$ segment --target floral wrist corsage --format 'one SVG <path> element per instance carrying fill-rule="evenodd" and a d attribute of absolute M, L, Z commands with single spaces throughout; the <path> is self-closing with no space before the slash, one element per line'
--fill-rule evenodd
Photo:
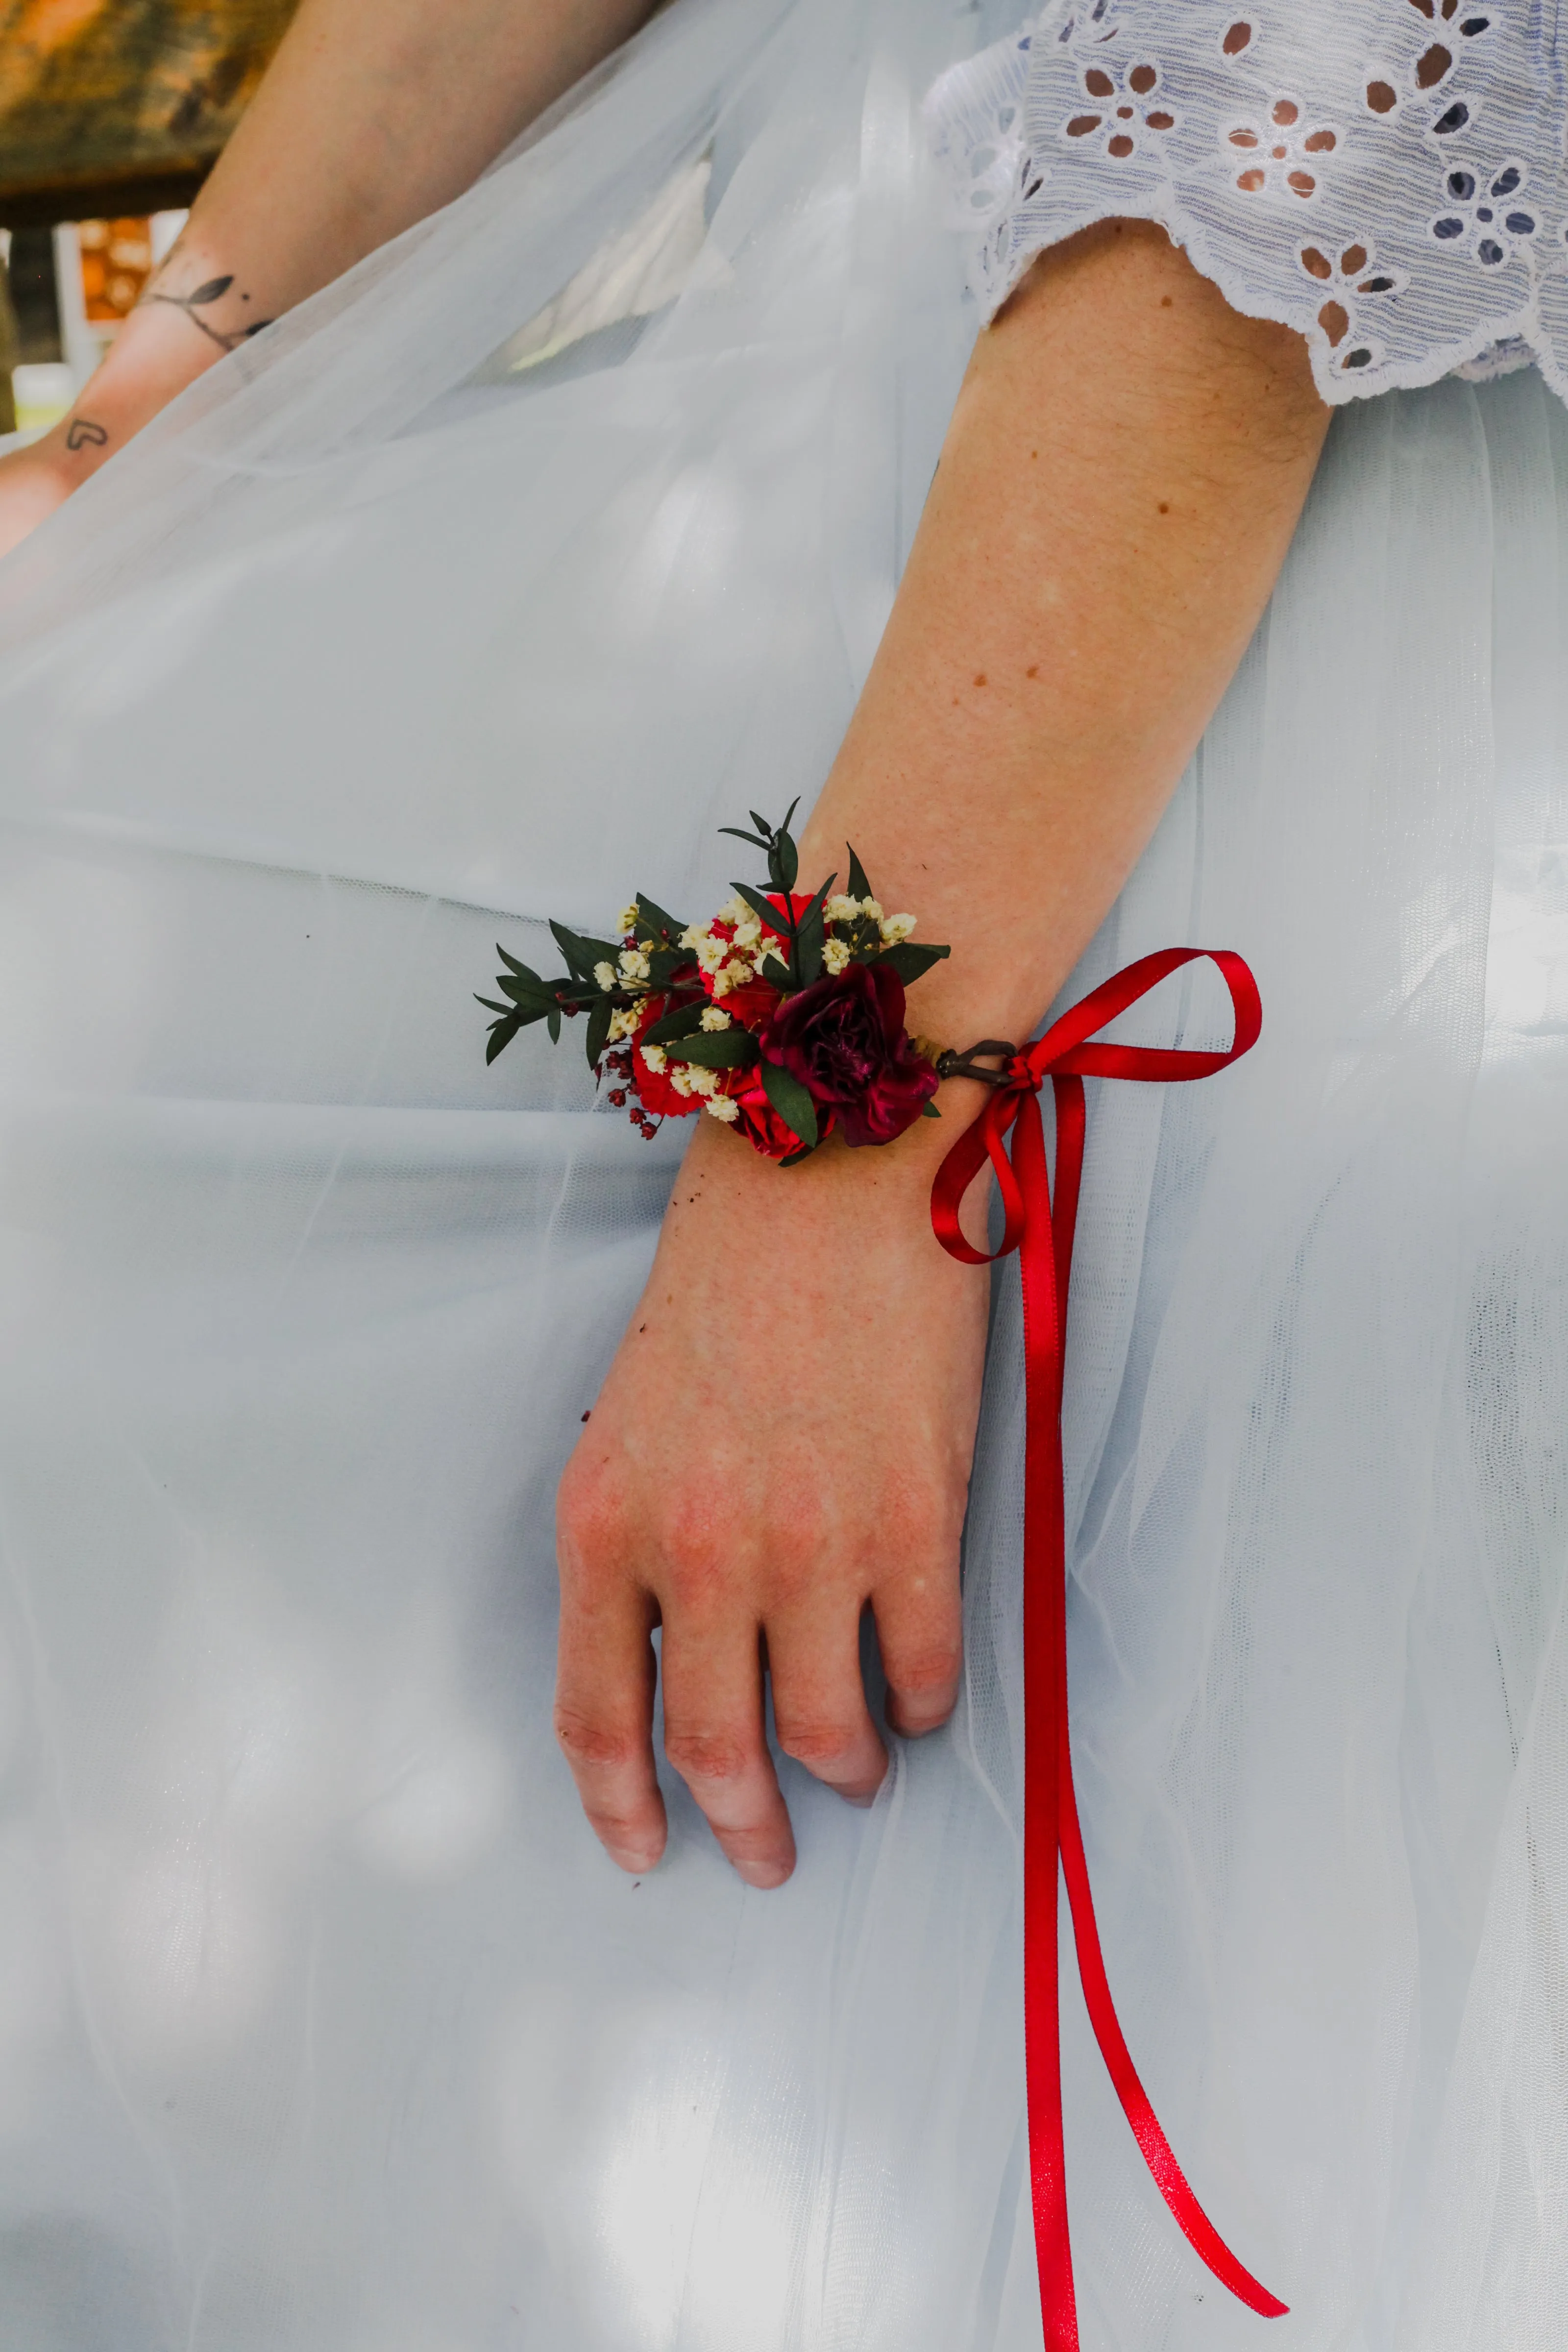
<path fill-rule="evenodd" d="M 904 1030 L 906 988 L 951 950 L 913 942 L 913 917 L 884 914 L 852 849 L 846 893 L 836 892 L 834 875 L 810 898 L 795 893 L 798 851 L 789 832 L 795 803 L 776 831 L 752 811 L 754 832 L 721 828 L 766 853 L 769 889 L 735 884 L 735 896 L 707 924 L 686 926 L 640 894 L 621 914 L 619 943 L 583 936 L 552 921 L 568 973 L 547 981 L 498 947 L 505 968 L 496 983 L 506 1003 L 479 998 L 493 1013 L 487 1060 L 493 1061 L 523 1026 L 542 1020 L 558 1041 L 563 1015 L 586 1014 L 585 1054 L 597 1076 L 613 1079 L 608 1098 L 650 1138 L 663 1119 L 705 1110 L 782 1165 L 795 1164 L 837 1130 L 851 1146 L 889 1143 L 922 1115 L 936 1117 L 937 1060 Z"/>

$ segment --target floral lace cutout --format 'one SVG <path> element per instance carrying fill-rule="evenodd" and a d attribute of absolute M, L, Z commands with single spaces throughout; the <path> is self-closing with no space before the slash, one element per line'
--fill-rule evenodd
<path fill-rule="evenodd" d="M 1557 54 L 1557 11 L 1530 0 L 1265 0 L 1241 13 L 1233 0 L 1055 0 L 1019 33 L 944 76 L 928 99 L 927 118 L 954 198 L 952 214 L 978 236 L 971 278 L 988 314 L 999 306 L 1039 247 L 1107 216 L 1159 219 L 1241 310 L 1289 323 L 1307 337 L 1322 394 L 1332 402 L 1459 372 L 1480 377 L 1533 359 L 1568 399 L 1568 185 L 1559 100 L 1568 59 Z"/>

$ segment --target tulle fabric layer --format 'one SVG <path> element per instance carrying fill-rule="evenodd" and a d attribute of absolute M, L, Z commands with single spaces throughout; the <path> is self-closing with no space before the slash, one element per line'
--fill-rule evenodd
<path fill-rule="evenodd" d="M 729 879 L 714 824 L 816 788 L 884 619 L 973 327 L 912 127 L 929 80 L 1005 25 L 934 5 L 680 5 L 471 196 L 204 383 L 0 573 L 0 2313 L 11 2352 L 1026 2352 L 1039 2341 L 1024 2179 L 1018 1903 L 1020 1363 L 1015 1276 L 1001 1276 L 967 1552 L 968 1689 L 952 1731 L 906 1750 L 873 1813 L 848 1812 L 786 1765 L 803 1858 L 782 1894 L 743 1891 L 673 1783 L 670 1859 L 636 1884 L 597 1853 L 551 1743 L 552 1487 L 645 1270 L 677 1155 L 597 1109 L 575 1052 L 524 1043 L 486 1074 L 479 1008 L 495 938 L 538 961 L 545 913 L 598 921 L 633 882 L 697 913 Z M 1194 2187 L 1312 2352 L 1556 2352 L 1564 2330 L 1562 1911 L 1568 1895 L 1568 1664 L 1561 1620 L 1568 1390 L 1568 969 L 1563 756 L 1568 428 L 1535 378 L 1391 397 L 1342 418 L 1270 614 L 1154 843 L 1074 984 L 1176 941 L 1239 948 L 1263 985 L 1265 1043 L 1243 1067 L 1197 1088 L 1096 1091 L 1069 1339 L 1074 1740 L 1110 1976 L 1138 2061 Z M 1066 2026 L 1070 2191 L 1083 2333 L 1091 2352 L 1205 2352 L 1263 2340 L 1198 2267 L 1145 2180 L 1070 1989 Z M 483 362 L 699 157 L 712 159 L 709 238 L 675 306 L 513 378 Z M 1203 1043 L 1221 1010 L 1204 980 L 1171 986 L 1129 1034 Z"/>

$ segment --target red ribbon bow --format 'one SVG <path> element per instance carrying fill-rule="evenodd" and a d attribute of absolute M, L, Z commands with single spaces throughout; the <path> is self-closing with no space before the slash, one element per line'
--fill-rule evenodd
<path fill-rule="evenodd" d="M 1024 1648 L 1026 1715 L 1025 1801 L 1025 2029 L 1030 2173 L 1045 2338 L 1048 2352 L 1079 2352 L 1067 2202 L 1059 2052 L 1058 1862 L 1066 1878 L 1082 1988 L 1099 2046 L 1146 2163 L 1172 2213 L 1205 2264 L 1233 2294 L 1263 2316 L 1281 2316 L 1288 2309 L 1239 2263 L 1213 2227 L 1182 2172 L 1134 2068 L 1107 1981 L 1078 1813 L 1068 1735 L 1065 1524 L 1061 1427 L 1063 1356 L 1069 1276 L 1084 1147 L 1086 1076 L 1154 1082 L 1195 1080 L 1221 1070 L 1250 1050 L 1261 1032 L 1261 1001 L 1249 966 L 1232 951 L 1168 950 L 1142 958 L 1097 989 L 1008 1064 L 981 1113 L 947 1155 L 933 1183 L 931 1215 L 938 1240 L 958 1260 L 978 1265 L 1019 1251 L 1024 1309 L 1026 1403 Z M 1222 971 L 1234 1006 L 1235 1039 L 1226 1052 L 1151 1049 L 1087 1042 L 1171 973 L 1206 954 Z M 1004 1244 L 992 1257 L 971 1247 L 959 1226 L 961 1201 L 988 1157 L 998 1179 L 1005 1216 Z M 1038 1094 L 1048 1076 L 1056 1102 L 1057 1163 L 1054 1206 Z"/>

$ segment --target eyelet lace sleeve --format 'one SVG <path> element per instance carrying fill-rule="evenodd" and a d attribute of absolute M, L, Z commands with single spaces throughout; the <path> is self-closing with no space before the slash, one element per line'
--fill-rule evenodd
<path fill-rule="evenodd" d="M 1017 34 L 943 76 L 927 100 L 927 119 L 960 215 L 976 232 L 972 283 L 989 318 L 1041 248 L 1108 216 L 1161 221 L 1238 310 L 1289 324 L 1308 337 L 1320 391 L 1329 402 L 1537 362 L 1555 392 L 1568 400 L 1568 168 L 1556 0 L 1265 0 L 1243 10 L 1235 0 L 1058 0 Z"/>

